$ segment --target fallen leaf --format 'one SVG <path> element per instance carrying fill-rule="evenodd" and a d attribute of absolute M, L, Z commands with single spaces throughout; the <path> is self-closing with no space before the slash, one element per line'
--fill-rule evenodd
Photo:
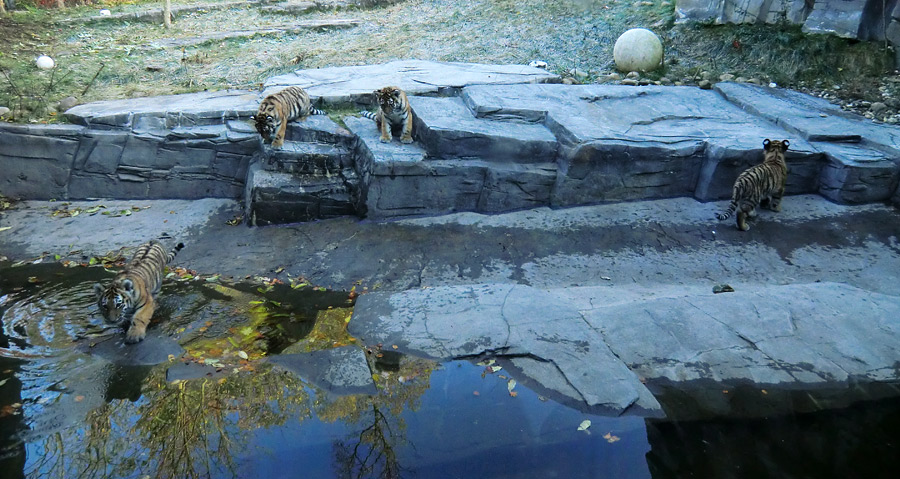
<path fill-rule="evenodd" d="M 515 387 L 517 383 L 515 379 L 509 379 L 507 383 L 508 392 L 509 392 L 511 396 L 515 396 L 513 394 L 513 390 Z"/>
<path fill-rule="evenodd" d="M 476 390 L 474 392 L 473 390 L 473 395 L 476 396 L 480 396 L 480 392 Z"/>
<path fill-rule="evenodd" d="M 1 387 L 8 381 L 8 377 L 7 379 L 0 380 L 0 387 Z"/>
<path fill-rule="evenodd" d="M 172 362 L 173 360 L 174 362 L 175 358 L 174 354 L 169 354 L 168 357 L 168 361 Z"/>
<path fill-rule="evenodd" d="M 8 230 L 12 228 L 13 227 L 7 226 L 5 227 L 0 227 L 0 232 Z"/>
<path fill-rule="evenodd" d="M 84 400 L 85 396 L 81 395 L 77 395 L 79 396 L 75 396 L 74 400 L 76 401 L 74 402 L 80 402 Z"/>
<path fill-rule="evenodd" d="M 603 280 L 610 281 L 611 279 L 610 277 L 606 276 L 601 276 L 602 281 Z"/>
<path fill-rule="evenodd" d="M 399 348 L 397 347 L 399 346 L 395 345 L 390 346 L 392 347 L 392 349 L 396 350 Z"/>
<path fill-rule="evenodd" d="M 613 443 L 619 441 L 620 439 L 619 437 L 611 434 L 612 433 L 608 433 L 603 436 L 603 438 L 607 440 L 608 443 Z"/>
<path fill-rule="evenodd" d="M 500 366 L 490 366 L 490 370 L 495 373 L 503 369 L 502 368 L 501 366 Z"/>
<path fill-rule="evenodd" d="M 237 353 L 240 358 L 247 360 L 249 357 L 247 353 L 245 351 L 241 350 Z"/>
<path fill-rule="evenodd" d="M 583 420 L 580 424 L 577 429 L 579 431 L 584 431 L 588 429 L 591 425 L 592 424 L 590 420 Z"/>

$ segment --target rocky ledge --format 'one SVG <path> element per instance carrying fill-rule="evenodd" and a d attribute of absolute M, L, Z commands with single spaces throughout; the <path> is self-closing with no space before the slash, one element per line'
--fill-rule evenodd
<path fill-rule="evenodd" d="M 269 79 L 264 92 L 226 91 L 92 103 L 67 110 L 70 125 L 0 125 L 0 190 L 5 196 L 27 199 L 79 199 L 105 197 L 132 199 L 224 197 L 244 200 L 247 217 L 254 224 L 282 223 L 353 214 L 375 219 L 435 215 L 459 211 L 494 213 L 541 206 L 561 207 L 593 203 L 690 196 L 704 201 L 727 198 L 737 173 L 760 161 L 763 138 L 790 139 L 788 194 L 817 193 L 837 202 L 854 204 L 898 199 L 897 186 L 900 175 L 900 131 L 895 127 L 875 124 L 819 99 L 791 91 L 738 83 L 719 83 L 713 91 L 689 87 L 554 84 L 559 78 L 542 70 L 520 65 L 486 65 L 416 61 L 397 61 L 381 65 L 303 70 Z M 414 144 L 380 143 L 373 121 L 354 116 L 335 119 L 320 117 L 292 123 L 284 149 L 275 150 L 262 143 L 249 121 L 263 96 L 291 84 L 304 87 L 322 109 L 343 105 L 370 107 L 373 90 L 392 83 L 407 90 L 415 115 Z"/>

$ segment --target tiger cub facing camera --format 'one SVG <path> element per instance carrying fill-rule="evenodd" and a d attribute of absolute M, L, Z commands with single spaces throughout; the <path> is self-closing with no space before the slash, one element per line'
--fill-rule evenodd
<path fill-rule="evenodd" d="M 400 128 L 400 142 L 407 144 L 412 143 L 413 116 L 406 93 L 397 86 L 388 86 L 373 92 L 379 108 L 376 114 L 366 111 L 360 112 L 362 116 L 374 120 L 381 134 L 380 141 L 386 143 L 392 141 L 392 130 Z"/>
<path fill-rule="evenodd" d="M 266 142 L 271 142 L 274 148 L 279 148 L 283 146 L 287 122 L 296 119 L 304 120 L 310 115 L 326 115 L 324 111 L 313 108 L 309 95 L 301 87 L 291 86 L 268 96 L 262 101 L 256 114 L 250 118 L 255 122 L 256 129 Z"/>
<path fill-rule="evenodd" d="M 183 247 L 183 243 L 179 243 L 168 253 L 159 241 L 152 240 L 139 246 L 134 255 L 123 271 L 119 272 L 108 285 L 94 284 L 94 291 L 97 297 L 98 306 L 105 320 L 109 323 L 120 326 L 128 325 L 125 342 L 131 344 L 139 342 L 144 339 L 147 327 L 156 308 L 156 296 L 159 292 L 165 267 Z"/>
<path fill-rule="evenodd" d="M 718 220 L 725 220 L 737 211 L 737 228 L 742 231 L 750 230 L 746 218 L 756 216 L 756 209 L 764 199 L 769 199 L 769 209 L 777 212 L 781 210 L 781 201 L 784 194 L 788 171 L 785 159 L 785 154 L 790 144 L 788 140 L 781 141 L 765 139 L 763 143 L 764 149 L 764 161 L 760 164 L 751 167 L 740 174 L 736 180 L 733 189 L 732 199 L 726 211 L 716 214 Z"/>

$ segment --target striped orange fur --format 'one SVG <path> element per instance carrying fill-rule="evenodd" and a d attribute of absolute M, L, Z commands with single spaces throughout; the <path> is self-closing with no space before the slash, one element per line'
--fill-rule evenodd
<path fill-rule="evenodd" d="M 787 165 L 785 161 L 785 154 L 790 144 L 788 140 L 781 141 L 765 139 L 763 143 L 764 147 L 764 161 L 760 164 L 751 167 L 740 174 L 736 180 L 733 189 L 732 199 L 727 209 L 716 215 L 719 220 L 725 220 L 737 211 L 737 228 L 742 231 L 750 230 L 746 218 L 756 216 L 756 209 L 764 199 L 769 199 L 769 209 L 780 212 L 782 198 L 784 194 L 788 171 Z"/>
<path fill-rule="evenodd" d="M 265 141 L 271 141 L 273 147 L 278 148 L 283 146 L 287 122 L 296 119 L 305 120 L 308 115 L 323 115 L 327 113 L 312 107 L 309 95 L 301 87 L 291 86 L 268 96 L 261 102 L 257 114 L 252 117 L 255 122 L 255 127 Z"/>
<path fill-rule="evenodd" d="M 159 292 L 165 267 L 184 246 L 181 242 L 168 253 L 158 241 L 152 240 L 139 246 L 131 260 L 119 274 L 105 287 L 98 283 L 94 285 L 94 291 L 97 297 L 98 306 L 106 321 L 112 324 L 123 326 L 130 322 L 125 339 L 126 343 L 135 343 L 144 339 L 147 327 L 156 308 L 155 297 Z"/>
<path fill-rule="evenodd" d="M 362 116 L 375 120 L 377 127 L 381 133 L 380 142 L 390 142 L 392 138 L 392 130 L 400 129 L 400 142 L 405 143 L 412 143 L 413 116 L 406 93 L 397 86 L 388 86 L 373 92 L 379 108 L 375 114 L 366 111 L 360 112 Z"/>

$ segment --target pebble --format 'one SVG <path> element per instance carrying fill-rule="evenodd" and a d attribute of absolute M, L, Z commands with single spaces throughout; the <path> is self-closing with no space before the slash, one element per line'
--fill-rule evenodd
<path fill-rule="evenodd" d="M 885 103 L 879 102 L 873 102 L 869 108 L 869 110 L 872 114 L 877 116 L 886 111 L 888 107 Z"/>
<path fill-rule="evenodd" d="M 607 77 L 608 80 L 613 81 L 617 81 L 621 79 L 622 78 L 620 74 L 618 73 L 612 72 L 614 73 L 610 73 Z"/>
<path fill-rule="evenodd" d="M 573 78 L 567 77 L 562 80 L 563 85 L 564 84 L 569 85 L 573 85 L 578 84 L 577 80 L 576 80 Z"/>
<path fill-rule="evenodd" d="M 630 71 L 626 76 L 627 79 L 636 79 L 640 78 L 640 74 L 636 71 Z"/>
<path fill-rule="evenodd" d="M 73 96 L 69 96 L 64 98 L 59 101 L 59 111 L 65 111 L 71 109 L 79 103 L 77 99 Z"/>
<path fill-rule="evenodd" d="M 7 107 L 0 106 L 0 117 L 3 117 L 7 115 L 12 111 Z"/>
<path fill-rule="evenodd" d="M 726 73 L 721 75 L 720 75 L 719 79 L 724 82 L 728 81 L 732 81 L 735 77 L 733 74 Z"/>
<path fill-rule="evenodd" d="M 584 80 L 588 77 L 588 73 L 586 71 L 575 68 L 574 68 L 570 70 L 570 74 L 576 78 L 580 80 Z"/>
<path fill-rule="evenodd" d="M 712 83 L 708 80 L 703 80 L 699 81 L 698 84 L 699 88 L 706 90 L 708 90 L 712 88 Z"/>
<path fill-rule="evenodd" d="M 639 81 L 638 79 L 638 84 L 642 86 L 646 86 L 651 84 L 651 81 L 647 79 L 640 79 Z"/>
<path fill-rule="evenodd" d="M 739 77 L 741 76 L 737 77 L 736 77 L 734 81 L 739 83 L 743 83 L 747 82 L 747 79 L 744 77 Z"/>
<path fill-rule="evenodd" d="M 636 86 L 638 85 L 638 81 L 633 79 L 627 78 L 620 82 L 621 85 Z"/>
<path fill-rule="evenodd" d="M 659 81 L 660 83 L 664 84 L 668 84 L 672 83 L 672 80 L 667 77 L 661 77 Z"/>

